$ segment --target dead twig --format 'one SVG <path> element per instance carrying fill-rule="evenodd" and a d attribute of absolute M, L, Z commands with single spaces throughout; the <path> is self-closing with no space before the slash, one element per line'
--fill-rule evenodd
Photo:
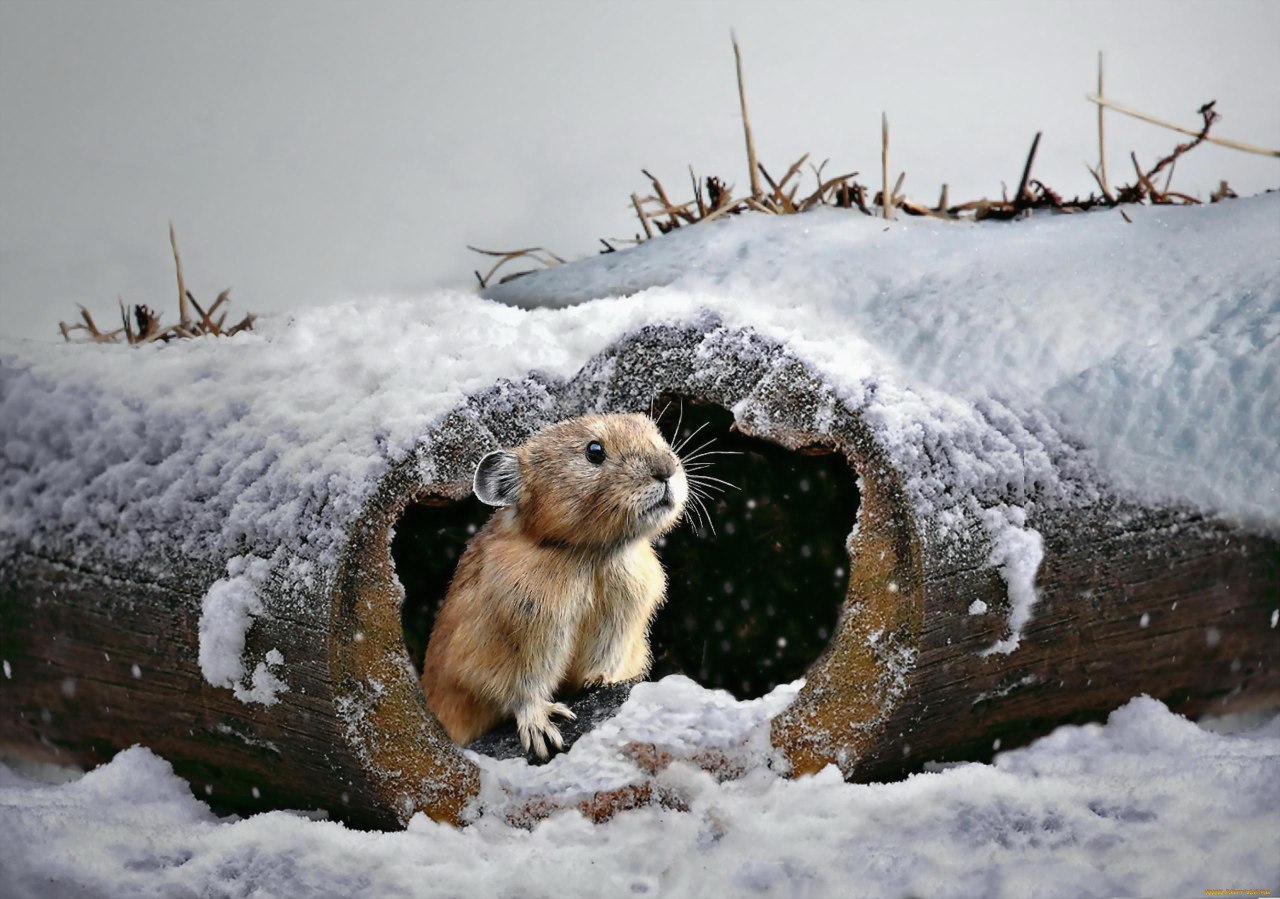
<path fill-rule="evenodd" d="M 135 338 L 129 318 L 128 311 L 122 297 L 118 295 L 118 301 L 124 333 L 129 344 L 135 343 Z"/>
<path fill-rule="evenodd" d="M 748 113 L 742 67 L 741 51 L 735 34 L 731 30 L 731 38 L 734 52 L 737 82 L 751 188 L 752 197 L 758 199 L 762 193 L 757 172 L 758 166 L 757 156 Z"/>
<path fill-rule="evenodd" d="M 541 264 L 544 269 L 566 262 L 563 258 L 541 247 L 530 247 L 511 251 L 489 250 L 467 245 L 467 249 L 485 256 L 496 257 L 497 261 L 483 277 L 478 271 L 474 272 L 482 288 L 486 288 L 496 272 L 504 266 L 518 259 L 532 259 Z M 504 283 L 527 274 L 535 269 L 531 269 L 505 276 L 498 283 Z"/>
<path fill-rule="evenodd" d="M 1027 191 L 1031 171 L 1041 138 L 1043 132 L 1037 132 L 1034 138 L 1025 163 L 1014 203 L 1019 206 L 1024 206 L 1035 199 L 1028 195 Z"/>
<path fill-rule="evenodd" d="M 883 217 L 887 220 L 892 220 L 891 206 L 888 200 L 889 195 L 888 182 L 889 128 L 886 113 L 882 112 L 882 141 L 881 168 L 882 180 L 881 205 Z"/>
<path fill-rule="evenodd" d="M 707 212 L 707 208 L 704 202 L 701 188 L 691 164 L 689 167 L 689 173 L 696 205 L 698 210 L 698 218 L 700 219 L 706 216 Z"/>
<path fill-rule="evenodd" d="M 784 193 L 787 184 L 800 170 L 810 154 L 806 153 L 790 166 L 780 181 L 776 183 L 769 176 L 762 163 L 758 165 L 761 172 L 769 183 L 774 193 L 770 199 L 773 207 L 773 211 L 791 213 L 797 211 L 794 201 L 795 188 L 789 193 Z"/>
<path fill-rule="evenodd" d="M 642 173 L 649 178 L 654 188 L 656 199 L 664 206 L 664 211 L 669 217 L 669 224 L 663 231 L 668 232 L 680 226 L 678 217 L 689 204 L 673 205 L 669 199 L 660 181 L 646 170 L 642 169 Z"/>
<path fill-rule="evenodd" d="M 1146 175 L 1148 181 L 1153 182 L 1155 177 L 1167 166 L 1172 167 L 1179 157 L 1209 139 L 1209 131 L 1220 118 L 1219 114 L 1214 110 L 1216 101 L 1210 101 L 1202 106 L 1199 110 L 1203 120 L 1202 130 L 1195 134 L 1193 140 L 1177 145 L 1171 153 L 1161 159 Z"/>
<path fill-rule="evenodd" d="M 1118 103 L 1096 95 L 1086 95 L 1089 101 L 1137 119 L 1187 135 L 1195 136 L 1197 132 Z M 1208 142 L 1238 150 L 1265 156 L 1280 157 L 1280 151 L 1238 141 L 1215 137 L 1208 137 Z"/>
<path fill-rule="evenodd" d="M 1136 153 L 1131 152 L 1130 155 L 1139 183 L 1146 194 L 1154 202 L 1160 202 L 1160 194 L 1150 179 L 1149 175 L 1143 171 L 1137 160 Z"/>
<path fill-rule="evenodd" d="M 640 221 L 644 230 L 646 239 L 651 239 L 654 235 L 647 218 L 642 208 L 641 203 L 637 195 L 633 192 L 631 195 L 631 202 Z M 484 285 L 482 278 L 482 287 Z"/>
<path fill-rule="evenodd" d="M 1104 120 L 1105 108 L 1104 104 L 1099 104 L 1097 111 L 1097 123 L 1099 151 L 1099 165 L 1096 177 L 1103 195 L 1109 199 L 1113 199 L 1107 175 L 1105 143 L 1105 127 Z M 1104 92 L 1103 53 L 1099 50 L 1098 57 L 1097 90 L 1097 96 L 1102 99 Z"/>
<path fill-rule="evenodd" d="M 1226 180 L 1221 180 L 1218 188 L 1210 195 L 1210 203 L 1216 203 L 1229 198 L 1236 198 L 1238 195 L 1230 187 Z"/>
<path fill-rule="evenodd" d="M 169 237 L 175 266 L 179 299 L 179 312 L 180 322 L 185 326 L 190 318 L 187 302 L 188 293 L 185 284 L 181 260 L 176 239 L 175 229 L 172 221 L 169 221 Z"/>

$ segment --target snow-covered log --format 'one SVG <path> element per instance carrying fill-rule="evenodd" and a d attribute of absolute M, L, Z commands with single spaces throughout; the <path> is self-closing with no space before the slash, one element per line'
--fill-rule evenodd
<path fill-rule="evenodd" d="M 107 533 L 90 546 L 50 530 L 12 551 L 4 568 L 5 678 L 0 693 L 6 746 L 84 763 L 140 742 L 169 758 L 193 782 L 234 807 L 318 805 L 357 823 L 391 827 L 417 809 L 446 820 L 461 820 L 477 774 L 425 710 L 401 630 L 401 590 L 390 555 L 391 533 L 409 503 L 464 498 L 476 459 L 493 446 L 518 444 L 544 423 L 592 410 L 637 410 L 667 396 L 731 409 L 738 429 L 801 453 L 837 453 L 858 473 L 861 503 L 849 511 L 849 585 L 838 627 L 796 700 L 773 722 L 773 741 L 798 774 L 836 762 L 849 778 L 892 777 L 935 759 L 983 757 L 994 745 L 1022 743 L 1059 722 L 1100 716 L 1142 691 L 1190 714 L 1239 708 L 1280 694 L 1280 669 L 1268 620 L 1275 603 L 1277 545 L 1176 510 L 1139 508 L 1072 481 L 1080 462 L 1069 447 L 1039 440 L 1029 423 L 1004 412 L 957 426 L 921 405 L 910 408 L 919 440 L 893 443 L 876 430 L 906 399 L 868 394 L 852 404 L 778 342 L 709 319 L 685 325 L 643 327 L 595 358 L 567 383 L 538 375 L 479 391 L 442 418 L 362 497 L 339 483 L 316 496 L 300 484 L 279 484 L 279 496 L 307 497 L 303 507 L 337 526 L 334 552 L 312 553 L 305 538 L 295 545 L 242 547 L 259 560 L 234 564 L 231 577 L 191 550 L 193 535 L 168 531 L 140 534 L 151 559 L 121 558 Z M 972 502 L 984 485 L 959 492 L 965 468 L 1012 437 L 1060 482 L 1036 511 L 1033 531 L 1021 506 Z M 52 451 L 75 436 L 51 429 L 41 434 Z M 162 468 L 175 456 L 161 447 L 141 464 Z M 176 485 L 201 474 L 178 464 L 169 471 Z M 30 386 L 9 374 L 8 401 Z M 87 423 L 101 441 L 111 439 L 109 423 Z"/>
<path fill-rule="evenodd" d="M 588 411 L 649 410 L 669 399 L 728 411 L 736 431 L 802 455 L 828 455 L 857 475 L 857 497 L 848 509 L 843 605 L 796 698 L 771 720 L 775 768 L 802 775 L 834 762 L 849 779 L 894 777 L 936 760 L 986 757 L 1066 722 L 1098 718 L 1144 691 L 1183 713 L 1226 712 L 1280 701 L 1276 632 L 1280 555 L 1268 496 L 1246 497 L 1232 525 L 1197 507 L 1121 485 L 1050 407 L 1023 390 L 947 392 L 883 357 L 848 318 L 826 312 L 788 331 L 776 325 L 810 313 L 746 304 L 731 294 L 526 313 L 466 298 L 336 307 L 265 325 L 260 334 L 167 347 L 12 349 L 0 358 L 0 421 L 5 426 L 0 491 L 0 738 L 4 751 L 90 765 L 138 742 L 165 756 L 199 791 L 232 808 L 319 807 L 360 826 L 396 827 L 419 809 L 440 820 L 465 822 L 481 784 L 478 769 L 426 712 L 407 644 L 393 542 L 412 527 L 406 509 L 456 504 L 468 495 L 473 464 L 490 448 L 518 444 L 543 424 Z M 1274 318 L 1274 302 L 1225 321 L 1248 338 Z M 1043 346 L 1060 347 L 1059 334 L 1045 332 L 1018 347 L 1075 375 Z M 1020 260 L 1024 232 L 990 231 L 982 238 Z M 777 595 L 777 627 L 809 612 L 797 595 Z M 1083 397 L 1106 396 L 1112 383 L 1086 373 L 1073 383 Z M 1210 377 L 1220 365 L 1238 383 L 1242 362 L 1190 355 Z M 1180 253 L 1179 237 L 1156 222 L 1160 249 Z M 940 357 L 968 358 L 925 331 Z M 1236 437 L 1257 443 L 1258 423 L 1243 421 Z M 961 269 L 944 257 L 928 280 Z M 1265 287 L 1276 262 L 1254 260 Z M 1247 457 L 1267 471 L 1265 441 Z M 785 512 L 799 524 L 807 507 L 799 498 Z M 1248 286 L 1250 259 L 1239 260 L 1235 278 Z M 1243 385 L 1266 401 L 1275 384 Z M 1035 265 L 1074 266 L 1041 253 Z"/>

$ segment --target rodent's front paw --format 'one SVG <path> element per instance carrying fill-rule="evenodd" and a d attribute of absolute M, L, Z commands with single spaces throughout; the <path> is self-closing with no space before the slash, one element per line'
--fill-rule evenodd
<path fill-rule="evenodd" d="M 517 728 L 522 746 L 526 752 L 532 750 L 541 760 L 549 757 L 548 741 L 558 750 L 565 748 L 560 730 L 550 721 L 551 716 L 556 715 L 573 721 L 577 717 L 565 704 L 542 701 L 535 701 L 520 708 L 516 713 Z"/>

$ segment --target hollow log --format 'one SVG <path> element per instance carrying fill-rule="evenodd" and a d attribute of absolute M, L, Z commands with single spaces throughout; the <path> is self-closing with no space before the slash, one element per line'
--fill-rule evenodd
<path fill-rule="evenodd" d="M 848 510 L 847 589 L 833 634 L 796 699 L 772 724 L 772 738 L 796 776 L 835 763 L 849 779 L 895 778 L 935 760 L 984 759 L 1065 723 L 1100 718 L 1138 692 L 1192 716 L 1280 703 L 1274 610 L 1280 607 L 1280 542 L 1173 507 L 1148 508 L 1111 491 L 1079 450 L 1034 415 L 991 403 L 978 415 L 955 416 L 944 403 L 883 379 L 839 384 L 772 338 L 712 318 L 640 328 L 595 356 L 571 379 L 536 374 L 481 390 L 432 423 L 409 448 L 377 447 L 371 477 L 352 480 L 262 466 L 186 500 L 156 504 L 163 514 L 130 517 L 157 497 L 188 497 L 180 428 L 148 417 L 145 404 L 116 411 L 127 427 L 97 421 L 37 427 L 18 417 L 10 438 L 46 451 L 8 459 L 12 474 L 2 483 L 6 530 L 0 543 L 0 746 L 8 753 L 91 766 L 141 742 L 171 761 L 199 794 L 222 808 L 315 808 L 364 828 L 402 826 L 416 812 L 463 824 L 474 811 L 479 775 L 425 708 L 402 628 L 403 590 L 390 551 L 396 528 L 411 504 L 446 504 L 466 498 L 474 464 L 487 450 L 521 443 L 542 425 L 590 411 L 645 411 L 663 396 L 731 411 L 738 432 L 799 454 L 829 454 L 857 475 L 859 501 Z M 58 486 L 51 474 L 88 451 L 136 470 L 141 488 L 85 500 Z M 248 495 L 298 518 L 300 538 L 270 542 L 247 525 L 224 529 Z M 45 377 L 8 367 L 2 393 L 10 411 L 54 388 Z M 241 636 L 231 679 L 210 682 L 216 640 Z M 241 445 L 248 460 L 279 435 L 251 433 Z M 1016 467 L 990 457 L 992 445 L 1018 446 Z M 84 516 L 121 523 L 118 540 L 107 526 L 83 527 Z M 111 447 L 112 434 L 139 434 L 139 445 Z M 213 613 L 236 613 L 244 625 L 239 631 Z M 71 432 L 77 426 L 92 434 L 84 444 Z"/>

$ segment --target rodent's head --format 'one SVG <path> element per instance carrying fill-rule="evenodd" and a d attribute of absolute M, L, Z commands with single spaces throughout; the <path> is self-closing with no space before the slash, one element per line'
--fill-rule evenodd
<path fill-rule="evenodd" d="M 605 547 L 643 538 L 653 538 L 673 527 L 683 512 L 689 494 L 686 474 L 681 461 L 651 419 L 641 414 L 588 415 L 546 427 L 514 451 L 496 451 L 485 456 L 478 465 L 474 480 L 475 493 L 482 501 L 495 506 L 513 506 L 523 529 L 537 538 L 575 545 Z"/>

